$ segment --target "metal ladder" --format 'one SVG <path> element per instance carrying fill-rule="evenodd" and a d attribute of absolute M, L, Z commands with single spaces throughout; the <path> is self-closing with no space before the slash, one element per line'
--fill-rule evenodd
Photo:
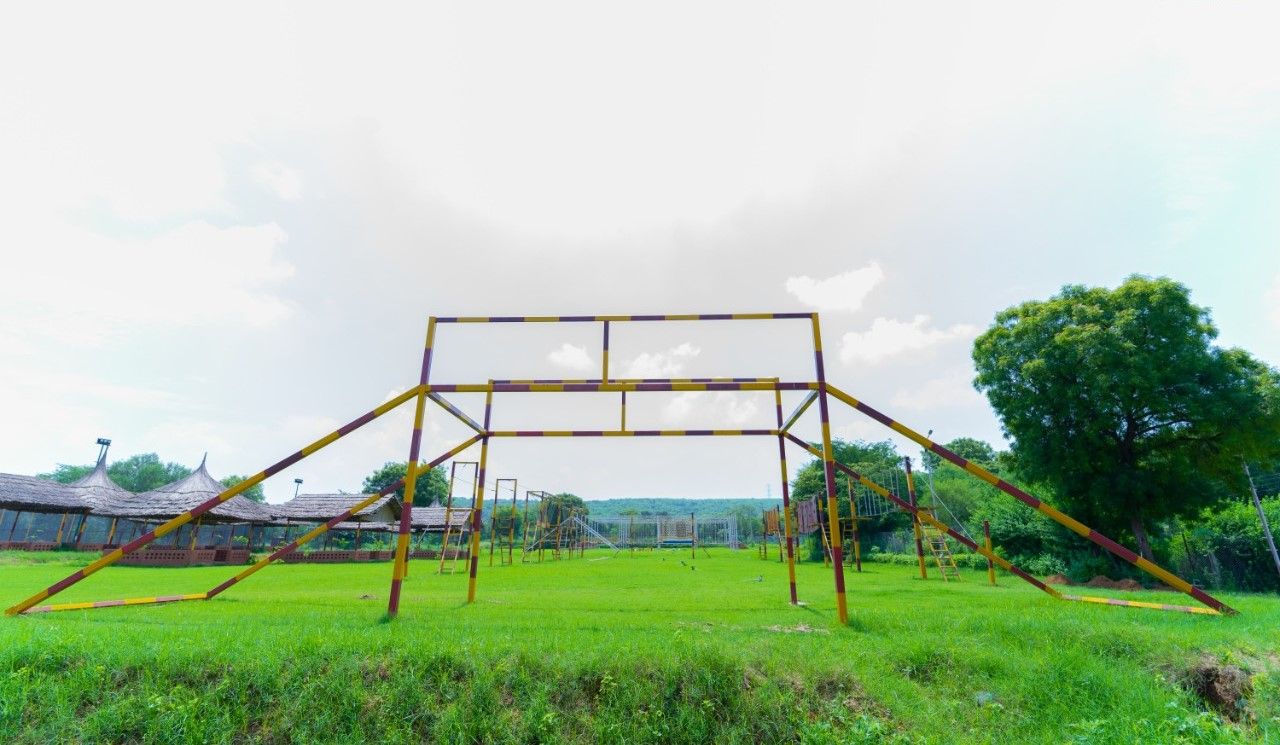
<path fill-rule="evenodd" d="M 939 571 L 944 581 L 961 581 L 961 575 L 955 562 L 947 541 L 947 535 L 932 524 L 922 520 L 920 523 L 924 540 L 934 558 Z M 934 508 L 920 508 L 921 511 L 936 519 Z"/>

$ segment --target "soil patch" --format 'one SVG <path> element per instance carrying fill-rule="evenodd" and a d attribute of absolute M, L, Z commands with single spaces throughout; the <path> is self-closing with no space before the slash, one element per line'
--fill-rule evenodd
<path fill-rule="evenodd" d="M 1209 706 L 1233 721 L 1239 721 L 1247 717 L 1249 698 L 1252 692 L 1252 685 L 1249 673 L 1237 666 L 1220 662 L 1212 656 L 1201 656 L 1188 672 L 1186 682 L 1187 687 Z"/>

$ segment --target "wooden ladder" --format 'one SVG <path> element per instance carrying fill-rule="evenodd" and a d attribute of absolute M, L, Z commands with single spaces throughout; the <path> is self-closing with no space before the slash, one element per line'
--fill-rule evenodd
<path fill-rule="evenodd" d="M 930 523 L 922 520 L 920 524 L 924 541 L 933 555 L 939 571 L 944 581 L 961 581 L 961 576 L 948 545 L 946 534 Z M 936 514 L 932 508 L 920 508 L 920 512 L 925 512 L 936 519 Z"/>

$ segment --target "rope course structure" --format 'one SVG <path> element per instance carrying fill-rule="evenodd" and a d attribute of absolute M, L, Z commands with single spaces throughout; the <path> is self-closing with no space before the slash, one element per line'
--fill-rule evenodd
<path fill-rule="evenodd" d="M 472 468 L 473 473 L 478 474 L 479 463 L 475 461 L 455 461 L 451 462 L 448 490 L 446 497 L 446 528 L 442 537 L 439 568 L 438 573 L 454 573 L 461 550 L 461 544 L 454 548 L 451 558 L 449 549 L 451 536 L 456 535 L 460 544 L 463 531 L 453 532 L 453 513 L 458 510 L 453 504 L 456 485 L 458 481 L 457 472 L 459 466 Z M 464 509 L 469 517 L 470 507 Z M 446 572 L 446 563 L 448 559 L 448 571 Z"/>
<path fill-rule="evenodd" d="M 478 444 L 480 449 L 471 518 L 467 603 L 474 602 L 477 590 L 481 525 L 489 450 L 493 439 L 564 437 L 773 437 L 778 441 L 783 490 L 783 526 L 792 603 L 796 601 L 793 536 L 785 447 L 787 441 L 823 462 L 825 506 L 837 618 L 847 625 L 848 608 L 835 475 L 840 471 L 879 496 L 1057 599 L 1209 614 L 1236 613 L 1233 609 L 1190 583 L 852 396 L 827 381 L 818 313 L 790 313 L 448 317 L 429 317 L 418 384 L 182 514 L 158 526 L 7 609 L 6 614 L 213 599 L 291 551 L 321 535 L 379 499 L 403 486 L 404 492 L 387 611 L 389 618 L 397 615 L 406 573 L 416 479 L 421 468 L 432 468 Z M 213 509 L 411 400 L 415 405 L 405 479 L 388 486 L 207 591 L 180 595 L 45 605 L 41 603 Z M 1200 602 L 1204 608 L 1062 594 L 918 508 L 895 488 L 887 487 L 834 458 L 829 416 L 833 400 L 892 430 L 1162 582 Z M 815 379 L 786 382 L 776 377 L 612 378 L 609 368 L 609 336 L 612 323 L 745 322 L 805 323 L 811 334 Z M 494 397 L 512 394 L 689 392 L 773 391 L 775 399 L 777 427 L 757 429 L 692 429 L 646 430 L 628 429 L 621 411 L 619 430 L 494 430 L 491 425 Z M 602 365 L 599 379 L 492 380 L 478 383 L 434 383 L 430 381 L 437 328 L 442 325 L 531 324 L 599 324 L 602 331 Z M 421 452 L 423 424 L 428 400 L 466 425 L 475 435 L 424 463 Z M 819 413 L 821 440 L 809 444 L 789 431 L 815 402 Z M 453 393 L 482 393 L 485 397 L 483 418 L 478 422 L 443 397 Z M 782 414 L 782 392 L 804 392 L 804 399 L 788 418 Z M 578 529 L 572 519 L 560 519 L 556 533 Z M 908 492 L 914 491 L 908 475 Z"/>

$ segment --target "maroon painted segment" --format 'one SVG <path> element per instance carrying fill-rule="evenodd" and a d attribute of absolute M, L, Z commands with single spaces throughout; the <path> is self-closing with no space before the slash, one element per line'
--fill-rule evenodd
<path fill-rule="evenodd" d="M 56 583 L 48 588 L 48 592 L 50 596 L 54 595 L 69 586 L 83 579 L 85 575 L 83 570 L 79 570 Z"/>
<path fill-rule="evenodd" d="M 337 430 L 339 436 L 341 437 L 371 421 L 376 417 L 376 412 L 371 410 L 364 415 L 344 425 Z"/>

